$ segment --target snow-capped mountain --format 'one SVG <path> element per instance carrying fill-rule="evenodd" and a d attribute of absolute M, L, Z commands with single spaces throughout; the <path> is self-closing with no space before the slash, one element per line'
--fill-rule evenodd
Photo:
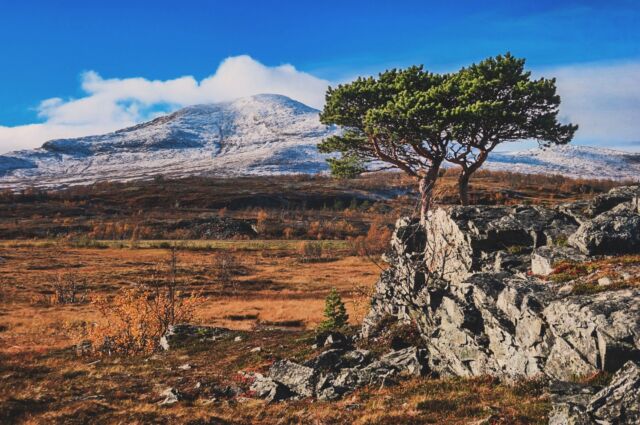
<path fill-rule="evenodd" d="M 20 189 L 28 186 L 47 187 L 60 187 L 106 180 L 128 180 L 149 178 L 159 174 L 171 177 L 198 175 L 266 175 L 322 172 L 327 170 L 326 157 L 317 152 L 316 145 L 323 139 L 339 130 L 319 123 L 318 111 L 285 96 L 266 94 L 243 98 L 230 102 L 186 107 L 173 113 L 142 124 L 103 135 L 47 141 L 40 149 L 13 152 L 0 156 L 0 188 Z M 550 173 L 589 178 L 640 179 L 640 155 L 606 149 L 578 146 L 564 146 L 544 150 L 536 149 L 528 151 L 493 153 L 485 168 L 530 173 Z"/>
<path fill-rule="evenodd" d="M 16 188 L 28 186 L 48 187 L 90 183 L 105 180 L 127 180 L 147 178 L 160 174 L 171 177 L 194 175 L 268 175 L 294 173 L 317 173 L 327 169 L 325 157 L 317 152 L 316 144 L 338 130 L 320 123 L 317 110 L 284 96 L 264 94 L 221 103 L 191 106 L 148 122 L 103 135 L 47 141 L 40 149 L 19 151 L 0 156 L 0 187 Z"/>

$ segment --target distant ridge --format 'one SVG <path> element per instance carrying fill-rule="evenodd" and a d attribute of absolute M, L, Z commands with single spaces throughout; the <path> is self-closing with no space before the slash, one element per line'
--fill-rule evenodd
<path fill-rule="evenodd" d="M 320 123 L 317 110 L 282 95 L 261 94 L 229 102 L 190 106 L 151 121 L 103 135 L 47 141 L 40 149 L 17 151 L 0 156 L 0 188 L 18 189 L 29 186 L 44 187 L 61 187 L 105 181 L 124 181 L 150 178 L 159 174 L 169 177 L 180 177 L 196 175 L 234 176 L 243 175 L 269 175 L 303 173 L 313 174 L 327 170 L 325 156 L 318 153 L 316 147 L 320 141 L 338 131 L 335 127 L 327 127 Z M 640 155 L 606 149 L 570 145 L 543 150 L 537 149 L 522 152 L 494 153 L 486 168 L 527 173 L 551 173 L 584 178 L 640 179 Z"/>

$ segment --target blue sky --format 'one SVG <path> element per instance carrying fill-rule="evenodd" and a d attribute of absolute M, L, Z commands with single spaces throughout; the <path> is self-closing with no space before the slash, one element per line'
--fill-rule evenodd
<path fill-rule="evenodd" d="M 224 100 L 237 95 L 251 94 L 248 90 L 274 89 L 320 106 L 323 86 L 389 68 L 421 63 L 436 71 L 448 71 L 488 56 L 508 51 L 527 58 L 529 66 L 539 75 L 559 76 L 560 91 L 566 104 L 566 118 L 599 123 L 578 133 L 577 142 L 634 148 L 640 139 L 640 126 L 634 118 L 640 109 L 640 2 L 631 0 L 595 1 L 314 1 L 157 1 L 58 1 L 0 0 L 0 153 L 15 148 L 37 146 L 48 138 L 112 130 L 193 102 Z M 228 63 L 227 77 L 206 90 L 198 87 L 221 70 L 225 59 L 238 57 L 246 59 Z M 166 95 L 152 95 L 153 87 L 139 88 L 150 81 Z M 610 113 L 615 122 L 597 119 Z M 179 91 L 193 91 L 192 95 L 180 96 Z M 234 82 L 233 74 L 241 75 L 245 78 Z M 289 75 L 295 87 L 286 86 Z M 289 63 L 293 69 L 280 67 Z"/>

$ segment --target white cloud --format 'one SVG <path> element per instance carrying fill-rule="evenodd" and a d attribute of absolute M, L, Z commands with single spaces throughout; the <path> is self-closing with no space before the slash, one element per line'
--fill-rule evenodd
<path fill-rule="evenodd" d="M 562 119 L 580 125 L 575 138 L 577 142 L 582 141 L 605 146 L 630 146 L 630 142 L 640 141 L 640 63 L 631 62 L 616 64 L 583 64 L 546 70 L 540 74 L 550 77 L 556 77 L 558 89 L 562 101 L 560 110 Z"/>
<path fill-rule="evenodd" d="M 194 77 L 189 76 L 163 81 L 140 78 L 104 79 L 93 70 L 82 74 L 82 90 L 87 94 L 83 98 L 66 100 L 59 98 L 45 99 L 38 107 L 38 114 L 43 123 L 10 127 L 0 126 L 0 153 L 18 149 L 38 147 L 45 141 L 57 138 L 76 137 L 113 131 L 155 117 L 158 107 L 173 109 L 193 104 L 225 101 L 261 93 L 275 93 L 285 95 L 319 109 L 323 105 L 325 92 L 329 82 L 297 70 L 291 65 L 268 67 L 245 55 L 227 58 L 219 66 L 214 74 L 198 82 Z"/>
<path fill-rule="evenodd" d="M 191 76 L 162 81 L 142 78 L 104 79 L 93 70 L 82 74 L 82 89 L 87 95 L 77 99 L 52 98 L 41 102 L 37 110 L 44 123 L 9 127 L 0 126 L 0 153 L 18 149 L 38 147 L 45 141 L 56 138 L 75 137 L 112 131 L 156 117 L 159 110 L 166 111 L 193 104 L 224 101 L 260 93 L 274 93 L 286 95 L 316 108 L 323 107 L 324 93 L 330 82 L 297 70 L 291 65 L 268 67 L 245 55 L 228 58 L 221 63 L 214 74 L 200 81 Z M 536 74 L 557 78 L 559 92 L 562 97 L 561 114 L 563 120 L 580 124 L 575 143 L 589 143 L 638 150 L 640 145 L 631 142 L 640 142 L 640 61 L 620 64 L 584 64 L 539 70 Z"/>

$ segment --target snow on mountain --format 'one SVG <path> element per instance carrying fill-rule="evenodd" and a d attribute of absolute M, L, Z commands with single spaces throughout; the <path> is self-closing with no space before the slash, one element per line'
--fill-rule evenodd
<path fill-rule="evenodd" d="M 268 175 L 294 173 L 316 173 L 326 170 L 325 157 L 317 152 L 316 144 L 338 130 L 320 123 L 317 110 L 284 96 L 263 94 L 222 103 L 186 107 L 173 113 L 142 124 L 104 135 L 48 141 L 39 149 L 14 152 L 0 156 L 0 187 L 18 188 L 31 185 L 44 187 L 91 183 L 104 180 L 128 180 L 146 178 L 160 174 L 171 177 L 194 175 Z"/>
<path fill-rule="evenodd" d="M 530 174 L 535 173 L 558 174 L 576 178 L 627 180 L 640 181 L 640 153 L 633 153 L 609 149 L 574 145 L 566 145 L 542 149 L 536 149 L 514 152 L 497 152 L 492 154 L 486 164 L 487 169 L 502 170 Z"/>
<path fill-rule="evenodd" d="M 0 156 L 0 188 L 18 189 L 30 186 L 45 187 L 59 187 L 109 180 L 123 181 L 150 178 L 159 174 L 171 177 L 198 175 L 232 176 L 237 175 L 266 175 L 322 172 L 327 170 L 326 157 L 317 152 L 316 145 L 323 139 L 338 131 L 335 127 L 326 127 L 319 122 L 318 111 L 303 104 L 281 95 L 264 94 L 240 99 L 230 102 L 186 107 L 173 113 L 139 125 L 102 135 L 48 141 L 39 149 L 14 152 Z M 494 153 L 487 164 L 487 168 L 532 173 L 553 173 L 592 178 L 638 179 L 640 175 L 640 155 L 604 149 L 575 146 L 566 146 L 543 150 L 538 149 L 522 152 Z"/>

